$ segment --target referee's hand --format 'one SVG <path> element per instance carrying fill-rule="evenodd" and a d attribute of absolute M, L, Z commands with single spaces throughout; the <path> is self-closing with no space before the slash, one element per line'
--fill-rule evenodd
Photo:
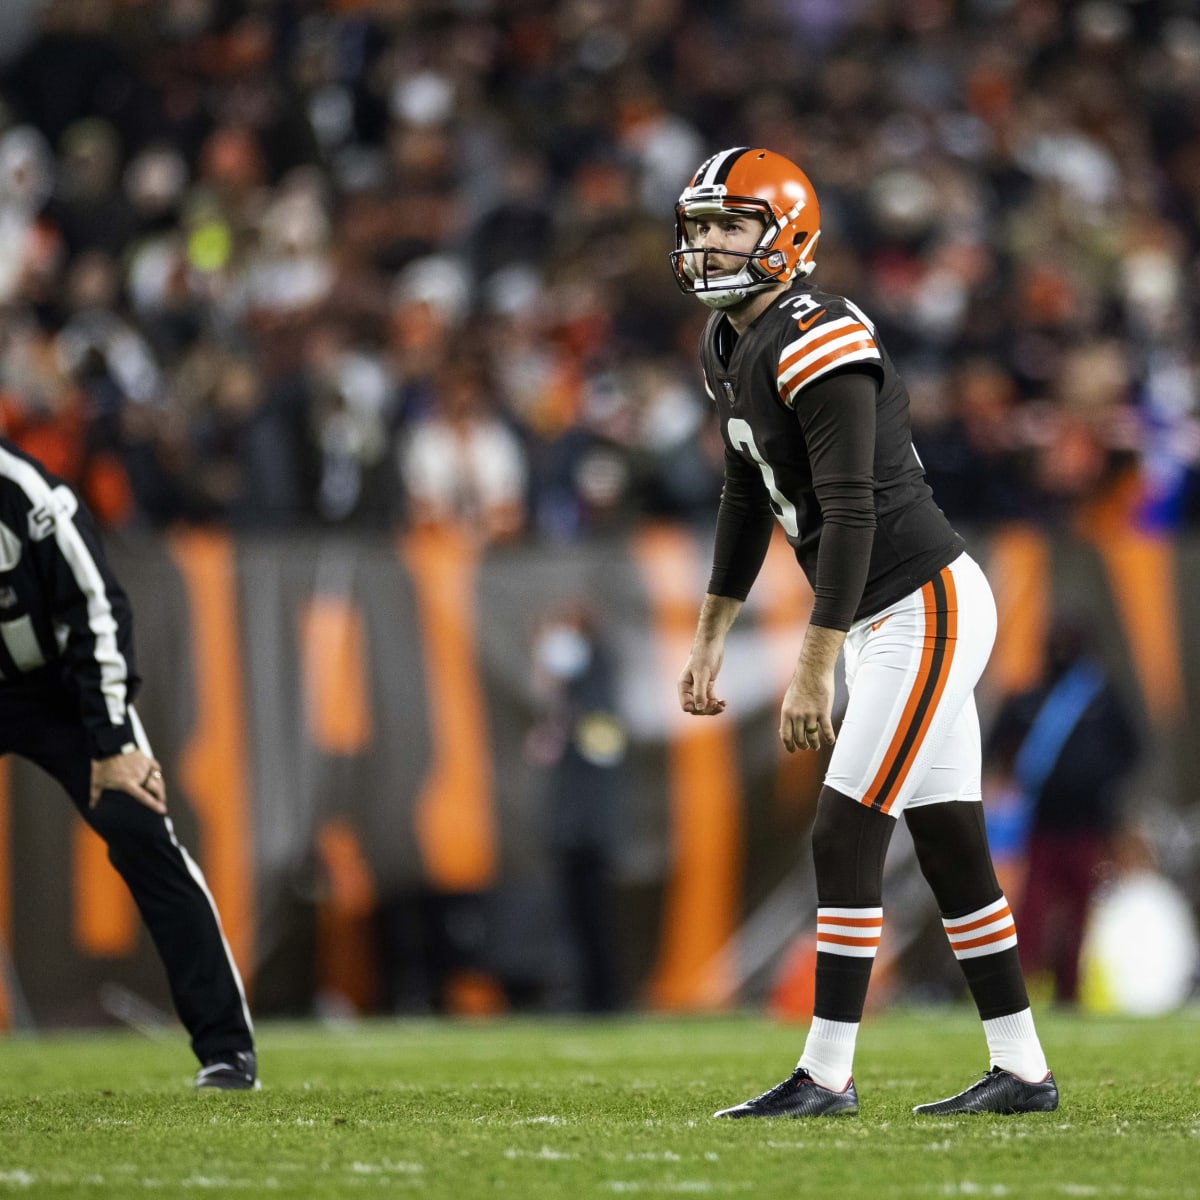
<path fill-rule="evenodd" d="M 91 766 L 90 794 L 89 807 L 95 807 L 104 791 L 113 790 L 124 792 L 155 812 L 165 815 L 167 811 L 167 795 L 161 766 L 156 759 L 135 748 L 108 758 L 93 760 Z"/>

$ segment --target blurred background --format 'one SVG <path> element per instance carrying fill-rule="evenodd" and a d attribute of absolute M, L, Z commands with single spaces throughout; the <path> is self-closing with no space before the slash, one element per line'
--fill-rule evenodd
<path fill-rule="evenodd" d="M 703 158 L 727 145 L 762 144 L 797 160 L 816 183 L 824 216 L 816 282 L 865 308 L 910 385 L 915 441 L 939 501 L 988 572 L 1001 607 L 1001 639 L 980 690 L 993 847 L 1010 896 L 1026 905 L 1030 975 L 1045 1001 L 1109 1011 L 1162 1012 L 1194 995 L 1200 877 L 1200 743 L 1190 725 L 1200 697 L 1200 418 L 1200 17 L 1190 0 L 6 0 L 0 11 L 0 431 L 78 487 L 100 519 L 137 616 L 143 718 L 171 784 L 176 826 L 204 867 L 259 1015 L 695 1010 L 752 1005 L 806 1021 L 815 903 L 806 839 L 824 763 L 779 749 L 776 713 L 812 599 L 780 538 L 730 643 L 722 722 L 686 723 L 673 695 L 707 577 L 722 452 L 694 358 L 705 309 L 677 292 L 668 263 L 676 195 Z M 167 1002 L 157 963 L 101 847 L 34 768 L 8 759 L 0 776 L 0 1025 L 160 1024 Z M 958 1003 L 959 976 L 901 830 L 889 857 L 888 916 L 871 1002 Z M 1066 671 L 1082 700 L 1036 764 L 1028 743 Z"/>

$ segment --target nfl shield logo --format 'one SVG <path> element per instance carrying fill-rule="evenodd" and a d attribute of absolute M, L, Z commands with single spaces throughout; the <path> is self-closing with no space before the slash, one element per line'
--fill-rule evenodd
<path fill-rule="evenodd" d="M 731 382 L 727 380 L 722 381 L 728 402 L 732 405 L 735 403 L 735 396 L 733 386 Z"/>

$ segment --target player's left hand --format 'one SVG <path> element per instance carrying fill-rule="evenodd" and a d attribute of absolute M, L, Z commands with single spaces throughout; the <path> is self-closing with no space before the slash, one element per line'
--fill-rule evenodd
<path fill-rule="evenodd" d="M 89 807 L 95 807 L 104 791 L 114 790 L 124 792 L 155 812 L 165 815 L 167 811 L 167 795 L 161 766 L 157 760 L 139 749 L 134 749 L 103 759 L 92 760 L 90 786 Z"/>
<path fill-rule="evenodd" d="M 824 746 L 832 746 L 835 740 L 832 718 L 834 688 L 832 672 L 811 673 L 798 666 L 786 691 L 781 710 L 780 738 L 788 754 L 798 750 L 817 750 Z"/>

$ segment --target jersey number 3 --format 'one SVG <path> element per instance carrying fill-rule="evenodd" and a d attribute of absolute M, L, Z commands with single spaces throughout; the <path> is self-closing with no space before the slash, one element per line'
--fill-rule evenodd
<path fill-rule="evenodd" d="M 798 521 L 795 507 L 778 489 L 773 469 L 762 457 L 754 441 L 752 429 L 748 422 L 740 418 L 731 418 L 727 424 L 727 431 L 730 441 L 734 447 L 749 454 L 757 464 L 771 499 L 771 506 L 784 531 L 791 537 L 798 536 Z"/>

